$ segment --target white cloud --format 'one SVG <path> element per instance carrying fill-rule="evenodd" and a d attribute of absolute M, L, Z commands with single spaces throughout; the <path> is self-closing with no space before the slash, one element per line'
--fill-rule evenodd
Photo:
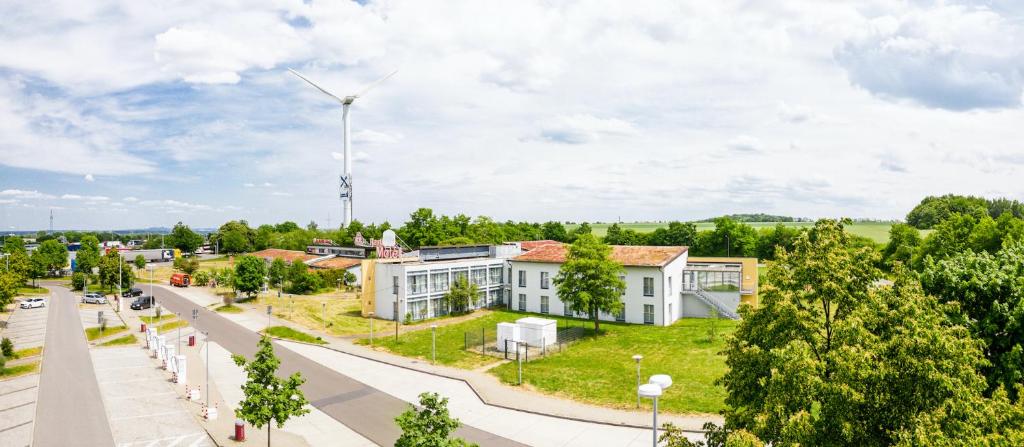
<path fill-rule="evenodd" d="M 592 143 L 605 136 L 622 136 L 635 134 L 636 130 L 631 123 L 617 118 L 601 118 L 586 114 L 575 114 L 555 117 L 542 125 L 539 135 L 541 139 L 559 143 L 576 144 Z"/>
<path fill-rule="evenodd" d="M 353 132 L 352 137 L 352 143 L 358 145 L 365 144 L 369 145 L 392 144 L 402 140 L 402 134 L 393 135 L 368 129 L 364 129 Z"/>
<path fill-rule="evenodd" d="M 55 198 L 55 196 L 34 190 L 6 189 L 1 191 L 0 192 L 0 196 L 11 197 L 18 199 L 50 199 Z"/>
<path fill-rule="evenodd" d="M 94 182 L 95 180 L 94 176 L 91 174 L 86 174 L 84 178 L 84 180 L 88 181 L 89 182 Z"/>
<path fill-rule="evenodd" d="M 740 135 L 729 140 L 727 143 L 728 148 L 738 152 L 759 152 L 763 149 L 761 141 L 757 138 L 746 135 Z"/>
<path fill-rule="evenodd" d="M 279 191 L 275 191 L 270 194 L 274 196 L 286 197 L 290 197 L 293 195 L 290 193 Z"/>
<path fill-rule="evenodd" d="M 85 195 L 69 194 L 65 194 L 61 196 L 61 199 L 70 200 L 81 200 L 94 202 L 107 201 L 111 198 L 104 196 Z"/>
<path fill-rule="evenodd" d="M 247 188 L 251 188 L 255 187 L 255 184 L 250 182 L 247 182 L 242 185 Z"/>
<path fill-rule="evenodd" d="M 128 196 L 121 199 L 125 202 L 129 203 L 133 203 L 138 202 L 139 199 L 135 197 L 131 196 Z"/>

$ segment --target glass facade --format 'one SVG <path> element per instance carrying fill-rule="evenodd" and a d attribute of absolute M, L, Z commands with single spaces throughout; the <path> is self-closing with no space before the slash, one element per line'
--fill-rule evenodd
<path fill-rule="evenodd" d="M 474 268 L 471 272 L 471 280 L 472 284 L 479 286 L 485 286 L 487 283 L 487 270 L 483 267 L 478 268 Z"/>
<path fill-rule="evenodd" d="M 492 285 L 497 284 L 501 284 L 503 278 L 502 271 L 502 267 L 490 267 L 488 271 L 488 282 Z"/>
<path fill-rule="evenodd" d="M 422 294 L 427 293 L 427 276 L 426 272 L 417 272 L 413 273 L 410 273 L 407 278 L 407 286 L 408 294 L 411 295 Z"/>
<path fill-rule="evenodd" d="M 740 271 L 694 271 L 695 279 L 700 288 L 709 291 L 731 292 L 740 290 L 741 282 Z"/>
<path fill-rule="evenodd" d="M 449 287 L 449 277 L 447 271 L 440 272 L 430 272 L 430 292 L 444 292 L 448 291 Z"/>

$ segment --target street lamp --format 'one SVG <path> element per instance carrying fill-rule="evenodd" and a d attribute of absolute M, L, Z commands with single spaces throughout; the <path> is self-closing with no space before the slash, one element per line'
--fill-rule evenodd
<path fill-rule="evenodd" d="M 431 324 L 432 336 L 432 364 L 436 364 L 436 333 L 437 325 L 436 324 L 432 325 Z"/>
<path fill-rule="evenodd" d="M 653 439 L 652 446 L 657 447 L 658 436 L 657 425 L 657 417 L 658 399 L 663 392 L 662 387 L 656 384 L 649 383 L 638 386 L 638 395 L 644 397 L 653 399 Z"/>
<path fill-rule="evenodd" d="M 370 333 L 369 340 L 369 344 L 372 349 L 373 345 L 373 325 L 374 315 L 373 311 L 368 313 L 369 323 Z"/>
<path fill-rule="evenodd" d="M 638 394 L 644 397 L 652 398 L 653 402 L 653 446 L 657 447 L 658 437 L 658 426 L 657 422 L 658 404 L 658 397 L 668 388 L 673 384 L 672 380 L 670 376 L 663 374 L 657 374 L 650 377 L 649 383 L 638 387 Z"/>
<path fill-rule="evenodd" d="M 636 371 L 637 379 L 636 379 L 638 390 L 641 384 L 641 370 L 640 363 L 644 356 L 637 354 L 632 356 L 632 358 L 636 363 Z M 638 392 L 637 399 L 637 407 L 639 410 L 641 403 L 640 396 Z"/>

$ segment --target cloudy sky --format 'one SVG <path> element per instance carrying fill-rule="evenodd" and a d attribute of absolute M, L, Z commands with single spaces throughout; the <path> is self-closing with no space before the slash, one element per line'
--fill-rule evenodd
<path fill-rule="evenodd" d="M 415 207 L 517 220 L 647 220 L 692 219 L 734 212 L 762 212 L 811 217 L 834 216 L 900 218 L 924 195 L 950 193 L 1024 197 L 1024 110 L 1024 9 L 1009 0 L 963 2 L 679 1 L 480 1 L 122 0 L 15 0 L 0 3 L 0 225 L 4 229 L 45 229 L 50 208 L 57 228 L 120 228 L 170 225 L 180 220 L 202 228 L 240 217 L 258 224 L 286 220 L 339 224 L 338 180 L 342 114 L 335 103 L 288 73 L 291 66 L 343 96 L 398 68 L 398 73 L 356 102 L 352 112 L 356 219 L 401 222 Z"/>

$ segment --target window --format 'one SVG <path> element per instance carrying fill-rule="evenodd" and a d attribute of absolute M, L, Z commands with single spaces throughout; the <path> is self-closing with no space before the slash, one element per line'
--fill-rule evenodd
<path fill-rule="evenodd" d="M 413 294 L 411 295 L 426 293 L 427 291 L 427 274 L 424 272 L 410 273 L 407 279 L 408 283 L 408 294 Z"/>
<path fill-rule="evenodd" d="M 549 312 L 549 297 L 547 296 L 541 296 L 540 299 L 540 307 L 541 305 L 540 312 L 543 314 L 548 314 Z"/>
<path fill-rule="evenodd" d="M 397 276 L 393 276 L 393 294 L 397 296 L 399 293 L 399 277 Z"/>
<path fill-rule="evenodd" d="M 518 311 L 525 311 L 526 309 L 526 295 L 524 294 L 519 294 L 518 303 L 519 307 Z"/>
<path fill-rule="evenodd" d="M 564 316 L 570 317 L 575 315 L 574 314 L 569 303 L 567 303 L 563 302 L 564 308 Z"/>
<path fill-rule="evenodd" d="M 488 297 L 487 308 L 495 305 L 501 303 L 501 289 L 493 289 L 488 292 Z"/>
<path fill-rule="evenodd" d="M 446 292 L 449 288 L 449 278 L 447 272 L 432 272 L 430 275 L 430 292 Z"/>
<path fill-rule="evenodd" d="M 477 268 L 473 269 L 471 273 L 472 283 L 478 286 L 485 286 L 487 281 L 487 270 L 484 268 Z"/>
<path fill-rule="evenodd" d="M 502 269 L 499 265 L 499 267 L 490 267 L 488 275 L 489 275 L 489 284 L 494 285 L 498 285 L 502 283 L 503 274 L 502 273 Z"/>
<path fill-rule="evenodd" d="M 654 277 L 643 277 L 643 296 L 654 296 Z"/>
<path fill-rule="evenodd" d="M 452 270 L 452 277 L 451 281 L 453 284 L 461 280 L 466 280 L 468 283 L 468 272 L 465 268 L 460 270 Z"/>
<path fill-rule="evenodd" d="M 654 324 L 654 305 L 648 304 L 644 304 L 644 324 Z"/>
<path fill-rule="evenodd" d="M 518 286 L 521 287 L 526 287 L 526 278 L 527 272 L 524 270 L 519 270 L 518 273 Z"/>
<path fill-rule="evenodd" d="M 615 314 L 615 321 L 620 322 L 625 322 L 625 306 L 623 306 L 623 307 L 620 311 Z"/>
<path fill-rule="evenodd" d="M 619 276 L 619 278 L 624 284 L 626 280 L 626 276 L 622 275 L 624 276 Z M 626 292 L 626 288 L 624 287 L 621 294 L 623 296 L 625 296 Z"/>
<path fill-rule="evenodd" d="M 672 293 L 673 288 L 672 285 L 672 278 L 673 277 L 669 276 L 667 286 L 668 284 L 667 290 L 668 288 L 668 295 L 671 295 Z"/>
<path fill-rule="evenodd" d="M 548 289 L 549 287 L 549 272 L 540 272 L 540 285 L 541 289 Z"/>

